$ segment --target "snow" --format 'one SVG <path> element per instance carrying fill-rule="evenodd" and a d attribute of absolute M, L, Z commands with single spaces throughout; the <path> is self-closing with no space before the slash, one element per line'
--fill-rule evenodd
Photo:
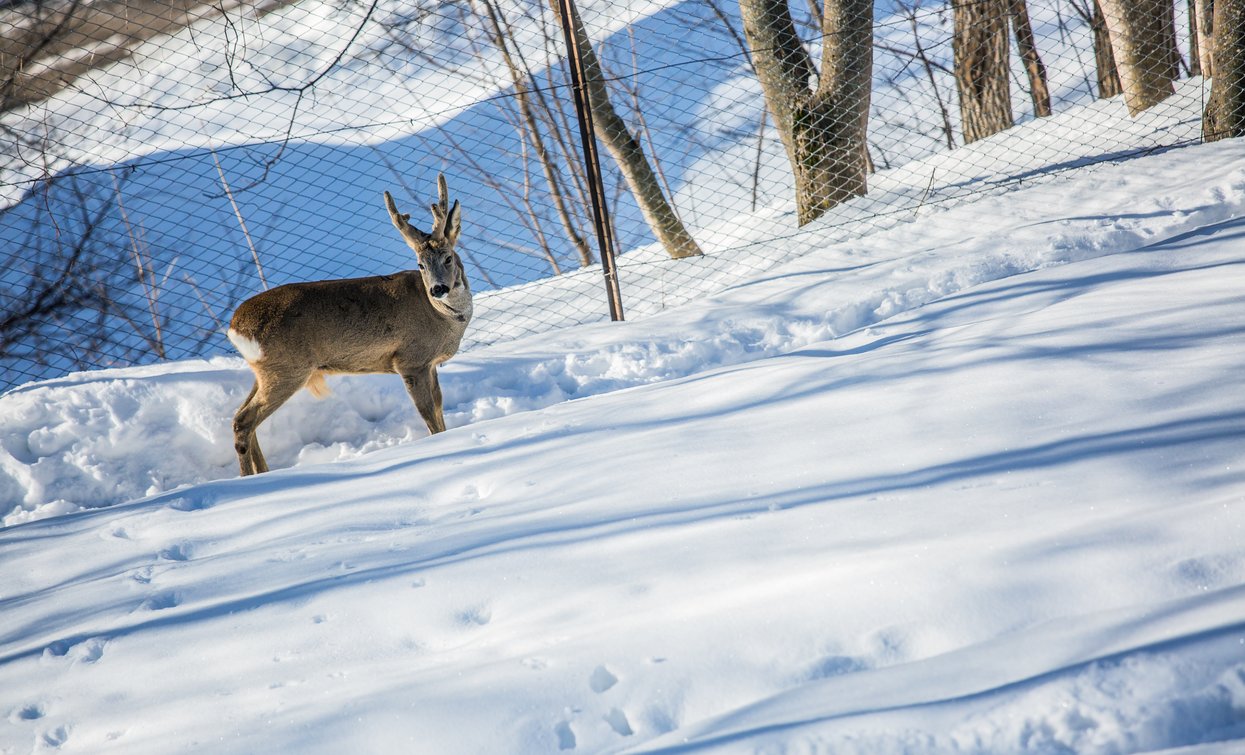
<path fill-rule="evenodd" d="M 1118 100 L 1078 104 L 1076 76 L 1056 81 L 1057 115 L 945 154 L 922 157 L 939 135 L 908 136 L 912 154 L 871 178 L 871 192 L 820 223 L 794 231 L 782 171 L 768 173 L 756 211 L 731 176 L 751 169 L 755 145 L 720 139 L 689 151 L 679 198 L 711 255 L 677 263 L 644 246 L 621 257 L 629 322 L 590 322 L 580 304 L 602 288 L 599 272 L 584 271 L 478 294 L 469 348 L 441 368 L 448 432 L 430 438 L 395 376 L 333 377 L 328 399 L 298 394 L 259 430 L 273 473 L 239 479 L 229 421 L 252 383 L 242 358 L 226 356 L 66 375 L 17 387 L 0 402 L 0 753 L 528 753 L 565 752 L 970 753 L 1228 753 L 1245 751 L 1245 293 L 1245 141 L 1141 152 L 1196 139 L 1203 81 L 1183 82 L 1176 97 L 1132 120 Z M 154 156 L 194 135 L 207 147 L 243 144 L 237 100 L 101 130 L 91 125 L 91 93 L 77 92 L 83 127 L 122 161 L 140 144 Z M 280 71 L 297 81 L 322 69 L 346 41 L 315 42 L 363 12 L 302 3 L 275 13 L 242 77 L 267 69 L 263 56 L 300 48 Z M 166 80 L 166 105 L 210 93 L 220 60 L 168 56 L 102 72 L 95 83 L 144 91 L 131 77 Z M 341 138 L 334 129 L 378 120 L 326 98 L 300 111 L 299 127 L 319 135 L 290 149 L 314 160 L 372 142 L 403 147 L 386 129 Z M 214 179 L 154 168 L 146 193 L 200 195 Z M 462 96 L 428 118 L 448 123 L 483 90 L 444 78 L 418 81 Z M 641 27 L 672 6 L 643 2 L 611 22 Z M 393 69 L 372 83 L 378 105 L 416 72 Z M 372 74 L 352 64 L 332 73 L 337 92 Z M 608 35 L 602 4 L 587 3 L 587 22 Z M 323 214 L 328 223 L 358 211 L 358 198 Z M 319 251 L 292 245 L 290 273 Z M 740 124 L 755 121 L 757 102 L 735 102 Z M 274 180 L 274 191 L 310 178 L 298 169 Z M 700 107 L 745 82 L 721 81 Z M 370 50 L 380 42 L 368 26 L 356 44 Z M 136 195 L 131 212 L 155 218 Z M 1110 143 L 1118 162 L 1097 164 Z"/>
<path fill-rule="evenodd" d="M 787 263 L 633 323 L 588 324 L 470 350 L 442 368 L 449 432 L 427 438 L 398 380 L 385 376 L 333 379 L 330 399 L 295 398 L 259 431 L 275 472 L 238 480 L 228 420 L 251 383 L 242 359 L 231 357 L 71 375 L 22 387 L 0 398 L 0 558 L 6 577 L 0 600 L 0 752 L 805 752 L 1239 752 L 1245 745 L 1245 485 L 1239 445 L 1245 431 L 1245 143 L 1228 141 L 1076 170 L 1002 195 L 973 196 L 852 240 L 825 223 L 785 240 Z"/>

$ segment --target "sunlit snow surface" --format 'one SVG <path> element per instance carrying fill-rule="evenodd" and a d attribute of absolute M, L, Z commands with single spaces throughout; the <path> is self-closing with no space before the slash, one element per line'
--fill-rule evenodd
<path fill-rule="evenodd" d="M 329 400 L 297 396 L 259 431 L 275 473 L 238 480 L 229 424 L 252 379 L 236 357 L 79 374 L 19 388 L 0 398 L 0 752 L 233 753 L 503 753 L 659 751 L 882 753 L 1243 752 L 1245 734 L 1245 143 L 1236 140 L 1071 171 L 1007 193 L 922 208 L 854 241 L 824 222 L 756 249 L 787 263 L 632 323 L 579 326 L 464 352 L 442 368 L 449 433 L 428 439 L 396 377 L 332 378 Z M 740 216 L 738 236 L 768 237 L 782 218 Z M 561 286 L 585 285 L 582 275 L 538 284 L 554 318 Z M 1023 127 L 1058 132 L 1059 120 Z"/>

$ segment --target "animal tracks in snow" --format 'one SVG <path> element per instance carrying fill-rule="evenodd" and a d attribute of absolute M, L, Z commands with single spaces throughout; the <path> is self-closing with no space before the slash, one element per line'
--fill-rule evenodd
<path fill-rule="evenodd" d="M 204 546 L 209 544 L 192 539 L 156 534 L 164 532 L 158 517 L 134 517 L 127 521 L 113 521 L 99 530 L 100 536 L 132 551 L 132 564 L 115 575 L 144 590 L 136 610 L 147 611 L 161 611 L 178 606 L 183 602 L 183 595 L 171 585 L 160 585 L 168 577 L 202 554 Z"/>
<path fill-rule="evenodd" d="M 69 738 L 70 728 L 66 725 L 62 725 L 41 733 L 37 741 L 46 747 L 54 748 L 59 748 L 67 742 Z"/>
<path fill-rule="evenodd" d="M 41 703 L 31 703 L 14 708 L 8 717 L 10 722 L 15 723 L 23 721 L 33 721 L 43 718 L 46 714 L 45 706 Z"/>
<path fill-rule="evenodd" d="M 487 625 L 492 619 L 492 610 L 487 606 L 477 606 L 461 611 L 458 615 L 458 619 L 460 623 L 465 625 L 482 626 Z"/>
<path fill-rule="evenodd" d="M 33 750 L 37 752 L 47 749 L 58 749 L 68 742 L 70 733 L 70 726 L 65 723 L 41 730 L 33 730 L 34 745 Z M 45 703 L 37 702 L 19 706 L 11 711 L 8 717 L 10 723 L 16 725 L 46 725 L 47 707 Z"/>
<path fill-rule="evenodd" d="M 605 666 L 601 665 L 596 667 L 590 676 L 589 681 L 589 685 L 594 693 L 601 694 L 607 691 L 613 687 L 618 683 L 618 678 L 608 670 Z"/>
<path fill-rule="evenodd" d="M 188 541 L 180 541 L 170 545 L 159 551 L 158 556 L 161 559 L 171 561 L 188 561 L 192 559 L 195 549 L 195 543 Z"/>
<path fill-rule="evenodd" d="M 620 736 L 632 736 L 634 732 L 624 712 L 620 709 L 615 707 L 610 709 L 605 715 L 604 719 L 609 726 Z"/>
<path fill-rule="evenodd" d="M 573 731 L 568 721 L 559 721 L 554 728 L 554 733 L 557 740 L 559 750 L 571 750 L 576 748 L 577 744 L 577 740 Z"/>
<path fill-rule="evenodd" d="M 602 704 L 604 697 L 615 697 L 609 693 L 619 684 L 619 677 L 604 665 L 598 665 L 589 674 L 587 680 L 587 689 L 598 697 L 588 705 L 565 708 L 562 718 L 552 728 L 559 750 L 571 750 L 579 747 L 579 739 L 575 732 L 575 726 L 579 726 L 584 735 L 588 734 L 586 729 L 599 726 L 602 721 L 616 736 L 625 737 L 633 736 L 636 732 L 623 708 L 616 705 Z M 537 669 L 544 669 L 544 664 L 528 666 Z M 593 713 L 586 712 L 594 709 Z M 573 725 L 575 719 L 579 720 Z"/>
<path fill-rule="evenodd" d="M 55 641 L 44 648 L 43 658 L 48 659 L 64 658 L 72 662 L 78 662 L 92 664 L 98 662 L 103 656 L 107 640 L 100 637 L 94 637 L 74 642 L 63 640 Z"/>
<path fill-rule="evenodd" d="M 156 611 L 164 610 L 175 607 L 181 604 L 182 598 L 178 592 L 174 591 L 166 591 L 153 594 L 144 599 L 139 607 L 141 610 Z"/>

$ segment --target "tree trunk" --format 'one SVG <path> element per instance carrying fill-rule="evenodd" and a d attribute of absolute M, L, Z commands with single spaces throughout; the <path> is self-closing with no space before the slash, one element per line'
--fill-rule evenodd
<path fill-rule="evenodd" d="M 871 0 L 827 0 L 822 11 L 822 70 L 819 76 L 797 34 L 785 0 L 741 0 L 740 5 L 746 36 L 768 108 L 775 121 L 794 173 L 798 224 L 805 225 L 838 204 L 867 192 L 867 123 L 871 92 L 873 4 Z M 815 78 L 815 89 L 809 84 Z"/>
<path fill-rule="evenodd" d="M 611 153 L 651 229 L 671 257 L 677 259 L 699 256 L 702 252 L 666 198 L 642 148 L 610 102 L 602 68 L 578 14 L 572 14 L 572 25 L 583 63 L 588 100 L 597 136 Z M 558 4 L 554 3 L 554 10 L 560 12 Z"/>
<path fill-rule="evenodd" d="M 1245 0 L 1215 0 L 1213 26 L 1215 31 L 1213 54 L 1214 76 L 1203 120 L 1203 134 L 1206 141 L 1213 141 L 1225 138 L 1245 136 Z"/>
<path fill-rule="evenodd" d="M 1196 4 L 1196 0 L 1187 0 L 1188 39 L 1190 59 L 1190 77 L 1196 77 L 1202 76 L 1201 57 Z"/>
<path fill-rule="evenodd" d="M 954 23 L 953 49 L 955 76 L 959 92 L 963 134 L 966 144 L 1010 128 L 1014 123 L 1011 109 L 1008 64 L 1008 0 L 952 0 Z"/>
<path fill-rule="evenodd" d="M 799 103 L 809 96 L 809 83 L 817 74 L 811 58 L 799 38 L 785 0 L 740 0 L 740 9 L 746 40 L 752 52 L 752 58 L 768 109 L 773 118 L 780 137 L 799 182 L 794 132 L 795 114 Z"/>
<path fill-rule="evenodd" d="M 1046 70 L 1036 48 L 1032 26 L 1027 9 L 1026 0 L 1010 0 L 1011 8 L 1011 16 L 1017 43 L 1018 52 L 1024 64 L 1030 85 L 1030 91 L 1035 117 L 1046 117 L 1051 115 L 1051 103 Z"/>
<path fill-rule="evenodd" d="M 866 193 L 869 162 L 866 138 L 868 114 L 871 95 L 872 56 L 872 0 L 840 0 L 824 4 L 822 19 L 823 42 L 821 72 L 816 90 L 797 110 L 795 124 L 796 155 L 800 162 L 801 178 L 797 190 L 798 223 L 803 226 L 838 204 Z"/>
<path fill-rule="evenodd" d="M 1175 50 L 1174 27 L 1174 8 L 1172 0 L 1100 0 L 1122 86 L 1125 102 L 1133 116 L 1159 103 L 1174 93 L 1172 82 L 1176 76 L 1175 63 L 1178 59 Z"/>
<path fill-rule="evenodd" d="M 1213 59 L 1214 43 L 1214 28 L 1213 17 L 1215 0 L 1190 0 L 1193 4 L 1198 45 L 1198 52 L 1201 75 L 1205 77 L 1213 77 L 1215 69 Z"/>
<path fill-rule="evenodd" d="M 1094 0 L 1090 24 L 1094 39 L 1095 59 L 1099 99 L 1107 99 L 1117 96 L 1123 91 L 1101 5 L 1098 1 Z"/>
<path fill-rule="evenodd" d="M 1168 50 L 1169 68 L 1169 74 L 1172 82 L 1179 80 L 1182 76 L 1181 72 L 1183 60 L 1177 44 L 1175 5 L 1174 1 L 1170 0 L 1164 4 L 1163 17 L 1163 34 L 1168 41 L 1166 46 Z"/>

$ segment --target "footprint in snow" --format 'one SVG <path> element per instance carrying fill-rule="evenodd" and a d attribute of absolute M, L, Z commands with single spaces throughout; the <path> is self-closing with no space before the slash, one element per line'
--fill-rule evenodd
<path fill-rule="evenodd" d="M 93 664 L 99 661 L 103 656 L 107 640 L 99 637 L 93 637 L 75 642 L 68 640 L 58 640 L 44 648 L 43 658 L 67 658 L 71 661 Z"/>
<path fill-rule="evenodd" d="M 171 499 L 166 504 L 168 508 L 178 511 L 189 512 L 205 510 L 211 508 L 215 503 L 210 496 L 200 494 L 193 496 L 178 496 Z"/>
<path fill-rule="evenodd" d="M 568 721 L 562 721 L 554 726 L 554 733 L 558 742 L 558 748 L 563 751 L 575 749 L 577 745 L 577 741 Z"/>
<path fill-rule="evenodd" d="M 38 740 L 45 746 L 53 748 L 59 748 L 68 741 L 70 731 L 68 726 L 62 725 L 42 733 Z"/>
<path fill-rule="evenodd" d="M 469 484 L 464 487 L 459 495 L 459 501 L 469 503 L 483 501 L 490 497 L 494 487 L 490 484 L 482 483 L 480 484 Z"/>
<path fill-rule="evenodd" d="M 45 713 L 44 706 L 40 703 L 32 703 L 18 707 L 12 711 L 9 717 L 10 722 L 15 723 L 23 721 L 33 721 L 44 717 Z"/>
<path fill-rule="evenodd" d="M 194 543 L 187 541 L 181 541 L 172 544 L 159 552 L 158 557 L 163 560 L 176 561 L 188 561 L 192 559 L 195 548 Z"/>
<path fill-rule="evenodd" d="M 592 691 L 598 694 L 602 694 L 613 687 L 618 683 L 618 678 L 603 665 L 599 665 L 594 669 L 589 678 L 589 686 Z"/>
<path fill-rule="evenodd" d="M 491 610 L 486 606 L 481 606 L 468 609 L 460 612 L 458 616 L 460 623 L 465 624 L 479 626 L 487 625 L 491 620 Z"/>
<path fill-rule="evenodd" d="M 606 722 L 618 735 L 626 737 L 635 734 L 625 713 L 620 708 L 613 708 L 603 717 Z"/>
<path fill-rule="evenodd" d="M 175 607 L 181 604 L 182 600 L 180 595 L 176 592 L 165 592 L 155 594 L 148 597 L 140 604 L 139 608 L 143 610 L 158 611 Z"/>

